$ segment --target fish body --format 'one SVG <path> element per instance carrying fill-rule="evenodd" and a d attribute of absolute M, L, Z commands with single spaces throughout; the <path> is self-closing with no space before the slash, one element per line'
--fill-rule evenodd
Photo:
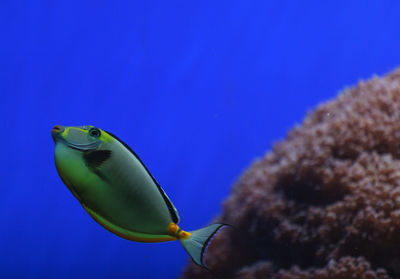
<path fill-rule="evenodd" d="M 113 134 L 92 126 L 69 127 L 55 126 L 51 134 L 56 144 L 54 156 L 57 170 L 62 180 L 92 218 L 105 228 L 117 235 L 126 239 L 142 242 L 159 242 L 170 241 L 179 239 L 185 249 L 196 263 L 204 267 L 203 256 L 211 238 L 224 224 L 216 224 L 191 232 L 184 231 L 178 227 L 179 217 L 177 210 L 161 187 L 137 155 L 132 149 Z"/>

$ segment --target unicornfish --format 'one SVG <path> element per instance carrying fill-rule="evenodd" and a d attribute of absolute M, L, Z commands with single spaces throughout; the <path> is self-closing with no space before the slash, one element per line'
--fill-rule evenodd
<path fill-rule="evenodd" d="M 192 231 L 184 231 L 178 225 L 180 218 L 174 205 L 138 156 L 128 145 L 111 133 L 93 126 L 66 127 L 57 125 L 52 130 L 52 134 L 55 144 L 55 160 L 56 168 L 61 179 L 89 215 L 99 224 L 116 235 L 129 240 L 140 242 L 162 242 L 179 240 L 194 262 L 205 268 L 204 257 L 205 251 L 214 235 L 222 228 L 225 224 L 214 224 Z"/>

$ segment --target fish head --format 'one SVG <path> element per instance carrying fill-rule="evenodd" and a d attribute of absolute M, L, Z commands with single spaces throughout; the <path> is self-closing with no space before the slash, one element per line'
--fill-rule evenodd
<path fill-rule="evenodd" d="M 51 134 L 55 143 L 55 149 L 54 156 L 57 170 L 62 180 L 78 200 L 82 202 L 88 195 L 94 196 L 92 192 L 89 194 L 88 190 L 95 190 L 91 186 L 98 177 L 98 168 L 106 159 L 110 157 L 111 151 L 107 150 L 109 143 L 114 140 L 108 133 L 96 127 L 88 125 L 86 126 L 63 126 L 57 125 L 53 127 Z M 98 185 L 95 191 L 101 191 Z"/>
<path fill-rule="evenodd" d="M 102 144 L 102 143 L 106 143 L 112 140 L 112 137 L 102 130 L 96 127 L 90 125 L 82 126 L 65 126 L 55 125 L 52 130 L 52 135 L 53 139 L 56 144 L 61 143 L 73 149 L 81 151 L 86 151 L 98 149 Z"/>

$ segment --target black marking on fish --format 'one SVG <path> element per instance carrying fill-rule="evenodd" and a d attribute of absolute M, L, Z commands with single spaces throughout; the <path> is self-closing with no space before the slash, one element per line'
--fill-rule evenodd
<path fill-rule="evenodd" d="M 110 158 L 112 152 L 109 150 L 92 150 L 90 151 L 84 152 L 83 157 L 87 166 L 91 169 L 94 169 L 99 167 L 100 166 Z"/>
<path fill-rule="evenodd" d="M 157 187 L 166 204 L 169 211 L 172 219 L 174 223 L 178 223 L 179 219 L 177 215 L 171 202 L 161 187 L 140 158 L 128 145 L 116 136 L 110 132 L 106 131 L 106 132 L 118 141 L 134 155 L 136 159 L 140 162 L 150 176 Z"/>

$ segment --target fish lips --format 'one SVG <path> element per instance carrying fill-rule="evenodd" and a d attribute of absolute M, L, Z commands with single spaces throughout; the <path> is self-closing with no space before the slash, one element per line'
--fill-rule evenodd
<path fill-rule="evenodd" d="M 56 144 L 61 138 L 62 140 L 61 134 L 65 129 L 64 127 L 57 125 L 55 125 L 52 130 L 51 133 L 53 139 Z"/>

